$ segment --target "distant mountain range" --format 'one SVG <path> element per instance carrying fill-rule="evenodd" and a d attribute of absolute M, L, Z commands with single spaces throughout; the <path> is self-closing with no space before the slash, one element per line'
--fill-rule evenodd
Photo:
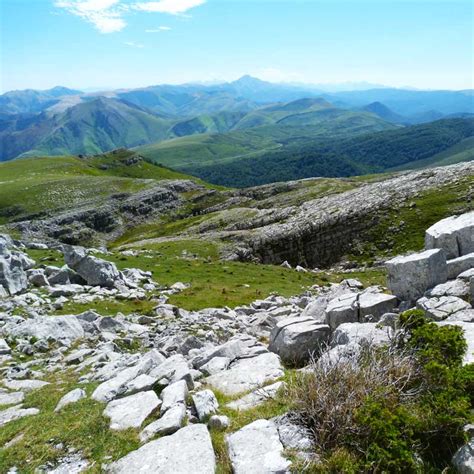
<path fill-rule="evenodd" d="M 246 75 L 239 80 L 229 83 L 208 85 L 196 84 L 151 86 L 146 88 L 89 93 L 58 87 L 44 91 L 30 90 L 9 92 L 0 96 L 0 162 L 22 156 L 78 154 L 93 154 L 107 151 L 120 147 L 139 147 L 164 142 L 163 148 L 168 148 L 166 140 L 198 135 L 202 141 L 208 140 L 209 134 L 226 134 L 221 141 L 238 141 L 244 153 L 268 151 L 280 146 L 279 140 L 310 139 L 315 137 L 348 136 L 385 130 L 447 117 L 470 117 L 474 111 L 474 96 L 472 91 L 420 91 L 386 88 L 328 93 L 306 85 L 273 84 Z M 187 143 L 182 150 L 189 150 Z"/>

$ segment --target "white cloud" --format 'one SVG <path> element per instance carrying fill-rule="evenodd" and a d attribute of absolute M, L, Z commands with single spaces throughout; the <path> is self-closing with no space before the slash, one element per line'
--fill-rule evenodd
<path fill-rule="evenodd" d="M 158 1 L 138 2 L 133 5 L 134 8 L 141 11 L 149 12 L 166 13 L 176 15 L 185 13 L 189 10 L 193 8 L 204 4 L 207 0 L 160 0 Z"/>
<path fill-rule="evenodd" d="M 64 9 L 70 13 L 79 17 L 94 25 L 97 30 L 102 33 L 111 33 L 120 31 L 127 25 L 122 16 L 123 12 L 120 8 L 120 0 L 56 0 L 55 6 Z"/>
<path fill-rule="evenodd" d="M 131 41 L 126 41 L 128 42 L 124 42 L 125 45 L 136 48 L 144 48 L 144 45 L 142 44 Z"/>
<path fill-rule="evenodd" d="M 69 13 L 79 17 L 93 25 L 100 33 L 111 33 L 123 30 L 127 24 L 124 17 L 127 13 L 131 13 L 132 10 L 144 12 L 154 12 L 178 15 L 183 15 L 189 10 L 200 5 L 204 4 L 207 0 L 174 0 L 140 1 L 126 2 L 123 0 L 55 0 L 54 5 L 65 10 Z M 164 26 L 154 30 L 147 30 L 148 33 L 152 33 L 170 30 L 171 28 Z"/>
<path fill-rule="evenodd" d="M 148 33 L 159 33 L 165 31 L 169 31 L 173 29 L 171 27 L 163 26 L 159 26 L 158 28 L 154 29 L 146 29 L 145 32 Z"/>

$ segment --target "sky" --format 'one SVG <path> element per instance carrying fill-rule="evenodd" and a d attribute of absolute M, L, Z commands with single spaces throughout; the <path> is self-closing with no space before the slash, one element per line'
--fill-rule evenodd
<path fill-rule="evenodd" d="M 0 92 L 25 88 L 45 89 L 58 85 L 84 90 L 130 88 L 166 83 L 229 81 L 247 74 L 269 81 L 320 84 L 364 81 L 388 86 L 427 89 L 473 89 L 474 63 L 474 3 L 468 0 L 167 0 L 0 0 Z"/>

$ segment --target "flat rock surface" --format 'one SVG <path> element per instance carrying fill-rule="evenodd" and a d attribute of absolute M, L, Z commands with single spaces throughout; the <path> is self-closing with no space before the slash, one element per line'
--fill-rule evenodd
<path fill-rule="evenodd" d="M 104 416 L 110 418 L 110 428 L 114 430 L 123 430 L 129 428 L 139 428 L 148 416 L 154 412 L 159 407 L 161 403 L 154 391 L 147 392 L 142 392 L 110 402 L 104 411 Z"/>
<path fill-rule="evenodd" d="M 281 442 L 276 424 L 272 421 L 260 419 L 244 427 L 236 432 L 226 436 L 226 444 L 227 444 L 234 474 L 254 474 L 285 473 L 290 471 L 291 462 L 286 459 L 283 455 L 284 448 Z"/>
<path fill-rule="evenodd" d="M 203 382 L 221 391 L 227 395 L 234 395 L 246 391 L 255 389 L 267 382 L 281 377 L 284 373 L 278 355 L 271 353 L 266 353 L 247 359 L 241 359 L 233 363 L 228 370 L 219 373 L 205 378 Z"/>
<path fill-rule="evenodd" d="M 174 434 L 147 443 L 140 448 L 108 466 L 106 472 L 115 474 L 215 474 L 215 456 L 210 436 L 206 426 L 202 424 L 195 424 L 181 429 Z"/>

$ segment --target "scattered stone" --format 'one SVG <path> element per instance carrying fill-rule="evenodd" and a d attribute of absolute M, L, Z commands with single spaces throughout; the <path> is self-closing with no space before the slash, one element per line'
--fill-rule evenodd
<path fill-rule="evenodd" d="M 468 283 L 460 279 L 452 280 L 445 283 L 440 284 L 429 290 L 425 294 L 426 297 L 432 297 L 453 296 L 461 298 L 469 296 L 469 287 Z"/>
<path fill-rule="evenodd" d="M 191 471 L 195 474 L 214 474 L 216 468 L 214 451 L 209 433 L 205 425 L 201 424 L 194 424 L 181 429 L 174 434 L 157 439 L 148 443 L 108 466 L 105 471 L 112 474 L 129 474 L 133 473 L 148 474 L 187 474 Z"/>
<path fill-rule="evenodd" d="M 154 391 L 142 392 L 110 402 L 105 409 L 103 413 L 106 417 L 110 418 L 110 428 L 113 430 L 122 430 L 130 428 L 139 428 L 148 416 L 150 415 L 160 406 L 161 402 Z"/>
<path fill-rule="evenodd" d="M 217 412 L 219 405 L 217 400 L 214 394 L 211 390 L 204 390 L 193 394 L 192 398 L 194 405 L 200 421 L 205 421 L 209 417 Z"/>
<path fill-rule="evenodd" d="M 85 334 L 81 325 L 75 316 L 57 316 L 53 317 L 45 316 L 39 316 L 34 318 L 26 320 L 19 324 L 11 323 L 7 323 L 3 328 L 3 332 L 14 337 L 23 337 L 49 340 L 64 341 L 74 341 L 83 338 Z"/>
<path fill-rule="evenodd" d="M 58 403 L 54 411 L 58 413 L 61 409 L 70 404 L 75 403 L 84 398 L 86 398 L 86 393 L 83 389 L 77 388 L 78 389 L 74 389 L 63 396 Z"/>
<path fill-rule="evenodd" d="M 453 259 L 447 261 L 448 279 L 454 279 L 464 272 L 474 268 L 474 253 L 469 253 L 469 254 L 461 256 L 457 258 Z"/>
<path fill-rule="evenodd" d="M 28 416 L 33 416 L 39 414 L 39 409 L 35 408 L 29 408 L 23 409 L 21 404 L 9 408 L 0 412 L 0 427 L 12 421 Z"/>
<path fill-rule="evenodd" d="M 140 438 L 141 442 L 146 442 L 154 436 L 158 435 L 163 436 L 172 434 L 179 430 L 183 425 L 186 415 L 186 406 L 182 403 L 177 403 L 170 408 L 157 420 L 146 426 L 140 434 Z"/>
<path fill-rule="evenodd" d="M 258 389 L 246 395 L 241 398 L 231 402 L 227 403 L 226 407 L 236 410 L 241 411 L 250 409 L 260 405 L 269 400 L 275 398 L 275 397 L 279 390 L 285 386 L 285 383 L 281 381 L 275 383 Z"/>
<path fill-rule="evenodd" d="M 474 436 L 465 445 L 458 449 L 454 455 L 452 459 L 452 464 L 458 474 L 470 474 L 474 473 Z"/>
<path fill-rule="evenodd" d="M 6 355 L 11 353 L 11 349 L 5 340 L 6 339 L 0 339 L 0 355 Z"/>
<path fill-rule="evenodd" d="M 283 455 L 284 448 L 281 442 L 276 424 L 272 421 L 260 419 L 244 427 L 236 432 L 226 436 L 226 441 L 234 474 L 254 474 L 285 473 L 290 472 L 291 462 L 286 459 Z"/>
<path fill-rule="evenodd" d="M 230 420 L 227 416 L 221 415 L 214 415 L 209 418 L 208 424 L 209 428 L 215 430 L 219 431 L 223 431 L 227 429 L 230 425 Z"/>
<path fill-rule="evenodd" d="M 25 396 L 24 392 L 0 392 L 0 405 L 8 405 L 19 404 L 23 402 Z"/>
<path fill-rule="evenodd" d="M 179 403 L 185 404 L 188 393 L 188 388 L 186 383 L 183 379 L 168 386 L 162 391 L 161 396 L 162 402 L 161 408 L 161 412 L 164 413 L 170 408 L 176 404 Z"/>
<path fill-rule="evenodd" d="M 38 380 L 30 380 L 9 380 L 3 381 L 3 385 L 9 389 L 14 390 L 20 390 L 26 392 L 28 392 L 42 388 L 45 386 L 49 385 L 49 382 L 46 382 Z"/>

